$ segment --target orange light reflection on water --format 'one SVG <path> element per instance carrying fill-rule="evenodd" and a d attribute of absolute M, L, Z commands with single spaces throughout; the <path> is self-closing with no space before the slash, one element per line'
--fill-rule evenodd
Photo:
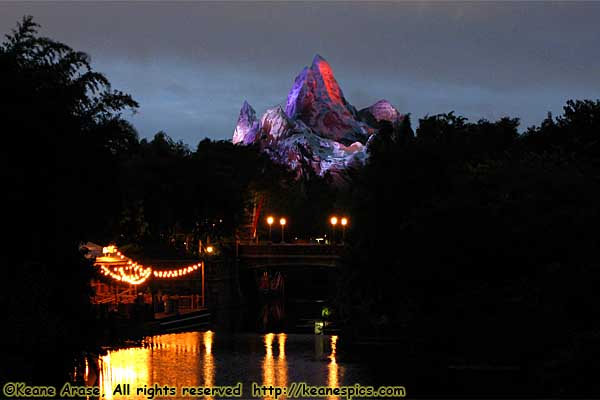
<path fill-rule="evenodd" d="M 285 333 L 279 333 L 278 336 L 279 352 L 277 361 L 275 362 L 275 366 L 277 373 L 277 385 L 281 387 L 287 387 L 288 383 L 288 369 L 285 350 L 285 346 L 287 337 Z M 280 399 L 285 400 L 285 396 L 280 396 Z"/>
<path fill-rule="evenodd" d="M 148 366 L 149 360 L 149 350 L 144 348 L 133 348 L 114 351 L 110 351 L 107 355 L 101 357 L 101 368 L 99 378 L 99 385 L 104 394 L 106 399 L 110 400 L 120 395 L 113 396 L 113 391 L 117 386 L 129 383 L 133 387 L 141 387 L 149 382 Z"/>
<path fill-rule="evenodd" d="M 154 336 L 146 339 L 141 347 L 108 351 L 106 355 L 100 357 L 100 369 L 98 379 L 98 385 L 104 393 L 104 399 L 111 400 L 128 399 L 147 400 L 150 392 L 137 394 L 136 389 L 152 389 L 156 383 L 160 387 L 167 385 L 172 387 L 213 385 L 215 380 L 215 363 L 212 351 L 214 336 L 213 332 L 191 332 Z M 130 383 L 131 395 L 113 395 L 113 390 L 120 384 Z M 182 365 L 198 365 L 199 358 L 202 363 L 201 367 L 202 377 L 195 368 L 181 368 Z M 165 394 L 157 393 L 154 397 L 167 398 Z M 180 398 L 178 394 L 174 398 Z"/>
<path fill-rule="evenodd" d="M 273 345 L 275 334 L 269 333 L 264 336 L 265 352 L 265 356 L 262 364 L 263 370 L 263 385 L 268 386 L 272 385 L 282 387 L 288 385 L 288 369 L 285 348 L 287 335 L 283 333 L 277 334 L 278 348 L 278 354 L 277 359 L 274 358 L 273 351 Z M 265 396 L 264 400 L 273 400 L 273 396 Z M 285 396 L 280 396 L 278 400 L 285 400 Z"/>
<path fill-rule="evenodd" d="M 213 331 L 206 331 L 203 336 L 205 351 L 203 368 L 204 386 L 207 387 L 213 387 L 215 379 L 215 368 L 214 357 L 212 353 L 213 337 Z M 209 396 L 205 396 L 206 399 L 213 399 L 213 397 Z"/>
<path fill-rule="evenodd" d="M 339 367 L 337 363 L 336 356 L 337 344 L 338 336 L 332 336 L 330 340 L 331 349 L 331 353 L 329 357 L 330 361 L 328 365 L 328 374 L 327 385 L 330 387 L 339 387 Z M 326 399 L 331 400 L 337 400 L 340 398 L 337 396 L 330 396 Z"/>

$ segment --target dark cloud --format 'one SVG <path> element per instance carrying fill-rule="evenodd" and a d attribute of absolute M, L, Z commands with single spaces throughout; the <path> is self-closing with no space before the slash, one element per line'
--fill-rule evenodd
<path fill-rule="evenodd" d="M 525 126 L 539 123 L 549 110 L 558 113 L 567 98 L 600 98 L 600 53 L 596 50 L 600 39 L 600 3 L 588 2 L 497 2 L 390 3 L 296 3 L 118 2 L 0 3 L 0 29 L 7 33 L 24 14 L 32 14 L 43 27 L 42 33 L 89 53 L 97 70 L 105 72 L 115 87 L 130 92 L 141 104 L 140 114 L 132 118 L 142 136 L 149 136 L 161 129 L 193 146 L 203 137 L 230 138 L 242 102 L 246 98 L 261 114 L 267 107 L 283 102 L 295 76 L 318 52 L 330 61 L 347 99 L 360 108 L 386 97 L 404 112 L 412 112 L 415 121 L 424 115 L 453 110 L 472 119 L 486 118 L 493 119 L 505 115 L 521 117 Z"/>

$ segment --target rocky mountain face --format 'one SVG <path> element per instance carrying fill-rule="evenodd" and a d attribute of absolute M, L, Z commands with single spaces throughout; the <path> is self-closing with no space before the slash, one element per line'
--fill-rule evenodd
<path fill-rule="evenodd" d="M 401 124 L 404 118 L 387 100 L 381 100 L 371 106 L 359 111 L 346 100 L 328 62 L 317 54 L 310 67 L 305 67 L 296 78 L 287 98 L 285 111 L 280 105 L 267 110 L 259 121 L 253 108 L 245 101 L 241 109 L 233 137 L 233 143 L 244 145 L 256 144 L 275 161 L 285 164 L 297 171 L 299 176 L 308 176 L 313 173 L 322 176 L 329 172 L 335 180 L 343 179 L 344 172 L 348 167 L 361 165 L 366 161 L 368 141 L 377 131 L 381 121 L 389 121 L 395 126 Z"/>
<path fill-rule="evenodd" d="M 250 144 L 256 140 L 256 134 L 260 127 L 259 121 L 257 120 L 255 111 L 246 100 L 242 106 L 233 137 L 233 143 Z"/>

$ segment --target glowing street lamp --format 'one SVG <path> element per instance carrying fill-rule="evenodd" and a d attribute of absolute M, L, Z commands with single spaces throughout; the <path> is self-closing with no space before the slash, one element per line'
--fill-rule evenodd
<path fill-rule="evenodd" d="M 330 222 L 332 226 L 332 244 L 335 244 L 335 228 L 338 222 L 338 221 L 337 217 L 334 216 L 330 218 Z"/>
<path fill-rule="evenodd" d="M 271 216 L 270 216 L 267 218 L 267 222 L 269 226 L 269 241 L 272 241 L 272 225 L 274 221 L 274 218 Z"/>
<path fill-rule="evenodd" d="M 282 235 L 282 244 L 284 241 L 284 227 L 286 223 L 287 222 L 285 218 L 281 218 L 279 222 L 280 222 Z"/>
<path fill-rule="evenodd" d="M 345 230 L 346 226 L 348 223 L 348 219 L 345 217 L 344 216 L 341 220 L 342 230 L 342 243 L 344 242 L 345 238 Z"/>

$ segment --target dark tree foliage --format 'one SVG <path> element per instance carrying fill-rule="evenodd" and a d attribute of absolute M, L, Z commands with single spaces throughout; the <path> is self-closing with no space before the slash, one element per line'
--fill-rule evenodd
<path fill-rule="evenodd" d="M 266 156 L 253 147 L 237 146 L 227 141 L 202 140 L 194 152 L 181 142 L 174 142 L 165 132 L 158 132 L 151 141 L 142 139 L 134 152 L 121 165 L 118 191 L 122 199 L 122 211 L 112 219 L 110 240 L 122 245 L 136 245 L 128 251 L 139 251 L 140 255 L 168 255 L 197 256 L 197 241 L 218 240 L 233 241 L 241 234 L 240 230 L 252 222 L 248 220 L 253 201 L 259 196 L 273 200 L 281 191 L 282 184 L 291 180 L 291 176 L 285 168 L 275 164 Z M 185 246 L 186 241 L 194 244 Z"/>
<path fill-rule="evenodd" d="M 115 180 L 114 159 L 135 145 L 137 138 L 134 129 L 119 117 L 121 110 L 138 106 L 130 96 L 113 90 L 105 77 L 91 69 L 89 57 L 61 43 L 37 35 L 38 25 L 26 16 L 0 46 L 0 110 L 5 142 L 3 148 L 6 208 L 5 231 L 10 238 L 4 262 L 4 284 L 0 295 L 5 343 L 2 349 L 10 354 L 3 358 L 3 374 L 40 373 L 48 380 L 47 361 L 59 354 L 63 358 L 82 344 L 91 334 L 92 325 L 89 320 L 89 280 L 91 268 L 79 251 L 79 244 L 98 230 L 98 221 L 115 210 L 110 193 Z M 10 363 L 15 356 L 21 361 Z"/>
<path fill-rule="evenodd" d="M 371 156 L 367 165 L 356 177 L 353 194 L 352 250 L 348 258 L 340 300 L 340 309 L 357 336 L 403 337 L 420 360 L 436 365 L 464 364 L 518 365 L 526 378 L 528 394 L 550 395 L 598 392 L 592 372 L 598 369 L 598 338 L 600 334 L 599 303 L 592 284 L 600 278 L 596 254 L 600 241 L 597 230 L 600 219 L 600 175 L 598 147 L 600 136 L 600 102 L 568 101 L 562 116 L 548 119 L 522 136 L 517 133 L 518 120 L 506 118 L 493 122 L 483 120 L 473 124 L 453 113 L 422 118 L 415 137 L 398 146 L 386 135 L 370 148 Z"/>
<path fill-rule="evenodd" d="M 133 244 L 141 245 L 146 242 L 159 241 L 160 234 L 173 235 L 177 223 L 186 219 L 187 203 L 192 201 L 187 190 L 187 186 L 190 176 L 190 162 L 191 152 L 182 142 L 175 142 L 163 131 L 157 133 L 151 141 L 142 138 L 134 153 L 121 165 L 120 184 L 119 190 L 123 196 L 123 210 L 116 220 L 112 230 L 113 235 L 112 239 L 119 244 Z"/>

